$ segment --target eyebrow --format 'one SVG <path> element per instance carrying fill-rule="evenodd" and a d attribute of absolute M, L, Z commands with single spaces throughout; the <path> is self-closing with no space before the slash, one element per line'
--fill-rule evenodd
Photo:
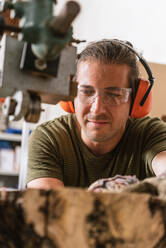
<path fill-rule="evenodd" d="M 78 87 L 91 88 L 95 88 L 93 86 L 80 84 L 79 83 Z"/>
<path fill-rule="evenodd" d="M 113 91 L 118 90 L 122 89 L 119 87 L 107 87 L 103 89 L 106 90 L 115 90 Z M 96 88 L 90 85 L 89 85 L 79 84 L 81 85 L 77 85 L 88 89 L 94 88 L 94 89 Z"/>

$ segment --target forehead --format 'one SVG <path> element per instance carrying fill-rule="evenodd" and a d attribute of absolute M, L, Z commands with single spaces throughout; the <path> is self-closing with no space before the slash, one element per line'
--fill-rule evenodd
<path fill-rule="evenodd" d="M 122 64 L 123 65 L 115 64 L 105 64 L 96 60 L 86 60 L 88 61 L 83 61 L 78 65 L 77 72 L 77 80 L 79 84 L 90 85 L 94 87 L 104 88 L 109 87 L 129 87 L 129 82 L 128 77 L 130 69 L 128 65 Z"/>

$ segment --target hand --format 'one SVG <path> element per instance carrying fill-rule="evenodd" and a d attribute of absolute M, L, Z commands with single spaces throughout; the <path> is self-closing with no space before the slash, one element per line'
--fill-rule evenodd
<path fill-rule="evenodd" d="M 123 189 L 132 184 L 138 183 L 139 181 L 134 174 L 134 176 L 126 176 L 116 175 L 115 177 L 107 178 L 100 179 L 96 181 L 89 186 L 88 191 L 99 192 L 119 192 L 123 191 Z"/>

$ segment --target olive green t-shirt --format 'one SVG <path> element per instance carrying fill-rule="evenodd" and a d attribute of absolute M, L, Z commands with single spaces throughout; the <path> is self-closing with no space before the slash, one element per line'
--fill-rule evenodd
<path fill-rule="evenodd" d="M 127 123 L 125 132 L 120 141 L 114 149 L 108 153 L 100 156 L 97 156 L 92 153 L 82 141 L 76 126 L 75 114 L 68 114 L 51 121 L 44 123 L 39 126 L 32 132 L 29 143 L 29 150 L 28 167 L 27 182 L 40 177 L 51 177 L 59 179 L 63 182 L 65 186 L 74 186 L 87 187 L 96 180 L 102 178 L 112 177 L 116 175 L 136 175 L 141 180 L 147 177 L 155 176 L 151 165 L 152 160 L 156 154 L 166 149 L 166 124 L 157 118 L 153 118 L 147 117 L 139 119 L 129 119 Z"/>

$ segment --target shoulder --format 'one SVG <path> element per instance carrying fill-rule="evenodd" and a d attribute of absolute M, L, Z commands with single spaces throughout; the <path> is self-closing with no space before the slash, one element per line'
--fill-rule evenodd
<path fill-rule="evenodd" d="M 73 114 L 66 114 L 68 115 L 63 115 L 59 117 L 49 121 L 43 123 L 38 126 L 35 130 L 54 130 L 58 131 L 64 129 L 69 129 L 73 128 L 74 125 L 75 127 L 75 115 Z"/>
<path fill-rule="evenodd" d="M 129 127 L 142 128 L 156 127 L 163 126 L 161 127 L 166 128 L 166 124 L 163 121 L 156 117 L 153 118 L 148 116 L 147 117 L 136 119 L 129 119 L 128 121 L 128 125 Z"/>
<path fill-rule="evenodd" d="M 34 129 L 31 135 L 31 139 L 41 138 L 44 137 L 49 139 L 54 138 L 58 139 L 58 137 L 61 138 L 72 133 L 73 133 L 76 128 L 75 119 L 75 115 L 73 114 L 66 114 L 68 115 L 63 115 L 57 118 L 50 121 L 45 122 L 36 127 L 35 131 Z"/>
<path fill-rule="evenodd" d="M 156 117 L 154 118 L 152 118 L 148 116 L 147 117 L 136 119 L 129 119 L 127 125 L 126 131 L 131 134 L 131 133 L 133 134 L 137 133 L 137 134 L 149 136 L 154 135 L 152 136 L 157 136 L 161 134 L 162 134 L 166 135 L 166 123 L 163 122 L 163 121 Z"/>

